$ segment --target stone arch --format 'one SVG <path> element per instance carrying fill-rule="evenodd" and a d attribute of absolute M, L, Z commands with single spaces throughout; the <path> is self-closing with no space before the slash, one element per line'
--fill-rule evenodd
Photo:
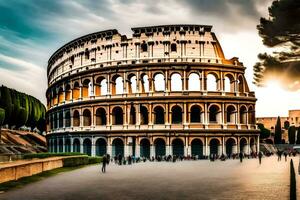
<path fill-rule="evenodd" d="M 64 91 L 62 87 L 61 86 L 58 90 L 58 102 L 59 104 L 64 102 Z"/>
<path fill-rule="evenodd" d="M 118 94 L 123 94 L 124 83 L 123 80 L 122 76 L 118 74 L 117 74 L 113 76 L 112 79 L 112 93 L 113 95 Z"/>
<path fill-rule="evenodd" d="M 203 156 L 203 145 L 204 147 L 202 140 L 198 138 L 196 138 L 192 140 L 191 145 L 191 152 L 192 156 L 198 156 L 198 158 L 202 158 Z"/>
<path fill-rule="evenodd" d="M 143 93 L 147 92 L 145 93 L 149 92 L 149 78 L 147 74 L 142 74 L 141 77 L 141 84 L 142 82 L 141 86 L 142 88 L 141 92 Z"/>
<path fill-rule="evenodd" d="M 183 114 L 182 109 L 179 105 L 174 105 L 171 110 L 172 116 L 172 124 L 182 124 L 182 118 Z"/>
<path fill-rule="evenodd" d="M 155 106 L 153 110 L 154 112 L 154 123 L 157 124 L 164 124 L 165 122 L 165 112 L 163 107 L 161 106 Z"/>
<path fill-rule="evenodd" d="M 245 82 L 243 77 L 244 76 L 240 75 L 238 77 L 238 89 L 240 93 L 246 92 L 245 91 L 244 86 L 244 82 Z"/>
<path fill-rule="evenodd" d="M 236 146 L 237 144 L 235 139 L 233 138 L 228 138 L 226 141 L 226 154 L 229 158 L 233 155 L 232 154 L 238 153 L 236 151 Z"/>
<path fill-rule="evenodd" d="M 91 156 L 91 151 L 92 143 L 90 139 L 89 138 L 85 138 L 83 141 L 83 153 L 88 155 Z"/>
<path fill-rule="evenodd" d="M 82 96 L 83 98 L 87 98 L 87 97 L 91 96 L 92 90 L 93 90 L 92 87 L 91 80 L 89 79 L 84 79 L 82 83 Z"/>
<path fill-rule="evenodd" d="M 148 110 L 146 106 L 142 106 L 141 104 L 140 108 L 141 122 L 140 121 L 141 125 L 144 125 L 149 123 L 149 121 L 148 114 L 149 116 Z"/>
<path fill-rule="evenodd" d="M 80 150 L 80 140 L 78 138 L 74 138 L 73 141 L 73 152 L 78 152 L 79 154 Z"/>
<path fill-rule="evenodd" d="M 172 149 L 173 155 L 180 156 L 184 156 L 184 141 L 183 143 L 182 139 L 178 138 L 176 138 L 172 140 Z"/>
<path fill-rule="evenodd" d="M 211 104 L 213 105 L 210 105 L 208 109 L 209 111 L 209 123 L 218 123 L 218 125 L 221 121 L 221 110 L 220 106 L 216 104 Z"/>
<path fill-rule="evenodd" d="M 80 115 L 78 110 L 74 110 L 73 113 L 73 126 L 75 127 L 79 127 L 80 125 Z"/>
<path fill-rule="evenodd" d="M 112 143 L 112 156 L 116 156 L 121 155 L 123 158 L 124 154 L 124 141 L 120 138 L 115 138 Z"/>
<path fill-rule="evenodd" d="M 73 85 L 73 89 L 72 93 L 73 95 L 72 99 L 75 99 L 76 100 L 80 98 L 80 85 L 78 81 L 75 81 Z"/>
<path fill-rule="evenodd" d="M 182 78 L 180 74 L 178 73 L 173 73 L 171 76 L 171 91 L 182 91 Z"/>
<path fill-rule="evenodd" d="M 141 138 L 140 145 L 140 156 L 143 157 L 150 158 L 150 143 L 149 139 L 145 138 L 143 138 L 142 140 Z"/>
<path fill-rule="evenodd" d="M 165 78 L 163 74 L 161 73 L 156 73 L 154 76 L 154 87 L 155 91 L 165 91 Z"/>
<path fill-rule="evenodd" d="M 251 138 L 250 141 L 250 149 L 251 153 L 255 153 L 256 151 L 256 147 L 255 138 Z"/>
<path fill-rule="evenodd" d="M 123 125 L 123 109 L 119 106 L 117 106 L 113 108 L 112 111 L 112 121 L 113 125 Z"/>
<path fill-rule="evenodd" d="M 210 151 L 210 155 L 212 155 L 219 156 L 220 154 L 220 145 L 221 143 L 219 139 L 215 138 L 211 138 L 209 142 Z"/>
<path fill-rule="evenodd" d="M 100 107 L 101 108 L 97 108 L 96 113 L 96 125 L 105 125 L 107 124 L 106 111 L 104 108 Z"/>
<path fill-rule="evenodd" d="M 83 126 L 91 126 L 92 121 L 91 112 L 89 109 L 85 109 L 83 112 Z"/>
<path fill-rule="evenodd" d="M 235 118 L 236 114 L 236 110 L 235 106 L 231 105 L 228 105 L 226 109 L 226 123 L 228 124 L 232 124 L 236 123 L 236 118 L 235 120 L 236 116 Z"/>
<path fill-rule="evenodd" d="M 200 77 L 197 73 L 193 72 L 194 73 L 190 73 L 188 79 L 188 90 L 191 91 L 200 91 L 201 86 L 200 83 Z"/>
<path fill-rule="evenodd" d="M 66 101 L 70 101 L 72 97 L 71 96 L 71 92 L 72 94 L 71 89 L 71 88 L 70 84 L 67 84 L 65 87 L 65 97 Z"/>
<path fill-rule="evenodd" d="M 226 75 L 225 73 L 224 80 L 224 91 L 227 92 L 234 92 L 234 86 L 235 82 L 234 77 L 232 74 L 228 73 Z"/>
<path fill-rule="evenodd" d="M 134 124 L 132 125 L 136 124 L 136 110 L 134 105 L 131 105 L 130 108 L 129 123 L 130 124 Z"/>
<path fill-rule="evenodd" d="M 250 105 L 248 109 L 248 120 L 249 124 L 255 124 L 256 123 L 255 120 L 255 111 L 252 105 Z"/>
<path fill-rule="evenodd" d="M 202 110 L 201 106 L 197 105 L 193 105 L 192 107 L 191 105 L 190 112 L 190 123 L 201 123 L 202 121 Z"/>
<path fill-rule="evenodd" d="M 96 156 L 102 156 L 106 154 L 107 152 L 107 141 L 103 138 L 98 138 L 96 141 L 95 145 L 96 151 Z"/>
<path fill-rule="evenodd" d="M 166 154 L 166 143 L 164 139 L 160 138 L 156 138 L 154 141 L 155 151 L 155 156 L 165 156 Z"/>
<path fill-rule="evenodd" d="M 128 77 L 129 86 L 128 91 L 129 94 L 136 93 L 137 93 L 137 78 L 135 74 L 129 74 Z"/>
<path fill-rule="evenodd" d="M 218 74 L 217 74 L 213 72 L 208 72 L 206 79 L 207 78 L 206 86 L 207 84 L 207 91 L 218 91 L 219 87 L 219 79 Z"/>
<path fill-rule="evenodd" d="M 241 138 L 239 143 L 240 145 L 240 152 L 243 153 L 247 153 L 247 139 L 243 137 L 244 138 Z"/>
<path fill-rule="evenodd" d="M 245 105 L 241 105 L 243 106 L 240 106 L 240 114 L 239 112 L 240 116 L 240 124 L 246 124 L 247 122 L 247 109 Z"/>
<path fill-rule="evenodd" d="M 97 96 L 106 95 L 107 93 L 107 81 L 105 77 L 101 76 L 100 76 L 96 78 L 95 85 L 95 96 Z"/>

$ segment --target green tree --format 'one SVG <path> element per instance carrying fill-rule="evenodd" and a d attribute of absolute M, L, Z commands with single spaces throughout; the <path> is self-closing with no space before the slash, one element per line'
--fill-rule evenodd
<path fill-rule="evenodd" d="M 299 80 L 300 72 L 299 64 L 300 50 L 300 1 L 298 0 L 275 0 L 269 8 L 269 18 L 260 18 L 260 23 L 257 27 L 259 34 L 262 39 L 264 45 L 274 49 L 274 52 L 270 55 L 266 53 L 262 53 L 258 55 L 259 60 L 254 67 L 254 84 L 259 86 L 264 85 L 264 83 L 269 76 L 275 76 L 280 79 L 280 78 L 284 79 L 285 83 L 284 85 L 295 90 L 299 89 L 295 83 Z"/>
<path fill-rule="evenodd" d="M 4 86 L 1 86 L 1 92 L 0 103 L 0 107 L 4 109 L 5 111 L 5 118 L 3 124 L 4 125 L 9 123 L 12 111 L 12 106 L 11 101 L 12 103 L 10 92 L 8 88 Z"/>
<path fill-rule="evenodd" d="M 4 122 L 5 116 L 5 110 L 1 108 L 0 109 L 0 144 L 2 143 L 2 139 L 1 135 L 2 137 L 1 133 L 1 129 Z"/>
<path fill-rule="evenodd" d="M 290 126 L 288 130 L 288 134 L 289 144 L 295 144 L 296 129 L 295 126 Z"/>
<path fill-rule="evenodd" d="M 271 132 L 269 129 L 265 128 L 263 124 L 259 123 L 257 124 L 259 129 L 260 129 L 260 138 L 263 139 L 268 138 L 270 136 Z"/>
<path fill-rule="evenodd" d="M 280 118 L 278 115 L 277 121 L 275 127 L 274 143 L 277 144 L 281 144 L 282 138 L 282 134 L 281 123 Z"/>

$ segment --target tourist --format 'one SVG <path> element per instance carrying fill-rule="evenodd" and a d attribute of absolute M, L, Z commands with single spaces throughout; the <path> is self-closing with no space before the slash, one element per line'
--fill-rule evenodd
<path fill-rule="evenodd" d="M 128 164 L 131 165 L 132 159 L 132 157 L 130 156 L 128 156 Z"/>
<path fill-rule="evenodd" d="M 111 155 L 107 154 L 107 165 L 109 165 L 110 161 L 110 156 Z"/>
<path fill-rule="evenodd" d="M 118 161 L 119 165 L 122 165 L 122 155 L 120 153 L 118 156 Z"/>
<path fill-rule="evenodd" d="M 258 155 L 259 159 L 259 164 L 261 164 L 262 157 L 263 155 L 261 151 L 260 151 Z"/>
<path fill-rule="evenodd" d="M 243 153 L 241 152 L 239 153 L 240 163 L 242 163 L 243 159 Z"/>
<path fill-rule="evenodd" d="M 107 157 L 105 154 L 102 159 L 102 173 L 105 173 L 106 171 L 106 165 L 108 161 L 107 162 Z"/>

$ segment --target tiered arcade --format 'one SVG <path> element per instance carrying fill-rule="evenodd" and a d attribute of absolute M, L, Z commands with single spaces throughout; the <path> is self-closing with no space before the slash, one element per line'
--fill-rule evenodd
<path fill-rule="evenodd" d="M 225 59 L 222 49 L 215 35 L 211 30 L 212 26 L 194 25 L 165 25 L 160 26 L 132 28 L 133 34 L 131 39 L 119 34 L 117 30 L 109 30 L 90 34 L 69 42 L 54 53 L 49 60 L 47 70 L 49 87 L 46 93 L 48 105 L 47 117 L 48 121 L 47 135 L 49 151 L 54 152 L 83 152 L 94 156 L 108 153 L 113 156 L 118 154 L 150 157 L 161 155 L 197 155 L 201 157 L 208 156 L 212 154 L 233 154 L 241 151 L 247 154 L 258 151 L 259 136 L 255 124 L 255 99 L 254 92 L 250 92 L 244 75 L 245 68 L 237 58 Z"/>

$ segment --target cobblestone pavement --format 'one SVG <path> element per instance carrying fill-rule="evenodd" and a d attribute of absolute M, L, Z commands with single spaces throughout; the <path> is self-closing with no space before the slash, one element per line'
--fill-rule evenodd
<path fill-rule="evenodd" d="M 153 162 L 139 163 L 129 166 L 120 166 L 113 164 L 108 165 L 107 174 L 100 173 L 100 165 L 95 165 L 64 173 L 27 185 L 19 189 L 15 189 L 7 192 L 0 195 L 0 200 L 34 200 L 38 199 L 69 200 L 110 199 L 114 200 L 119 199 L 219 199 L 249 199 L 253 200 L 264 199 L 289 199 L 289 162 L 282 161 L 278 162 L 274 156 L 273 158 L 264 158 L 260 166 L 257 159 L 245 159 L 242 164 L 237 160 L 218 161 L 212 162 L 207 160 L 195 161 L 186 161 L 173 163 L 159 162 Z M 295 169 L 298 171 L 299 158 L 294 158 L 295 164 Z M 298 193 L 298 197 L 300 200 L 299 177 L 298 172 L 297 172 Z"/>

